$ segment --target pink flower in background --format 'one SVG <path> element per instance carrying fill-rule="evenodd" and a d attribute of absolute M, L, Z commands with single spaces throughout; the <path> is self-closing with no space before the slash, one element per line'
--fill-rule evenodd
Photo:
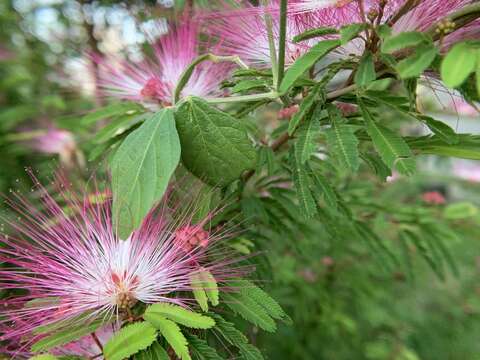
<path fill-rule="evenodd" d="M 175 89 L 183 72 L 192 61 L 200 55 L 199 50 L 200 41 L 198 24 L 194 21 L 186 20 L 176 25 L 170 25 L 167 34 L 161 35 L 157 40 L 153 34 L 146 34 L 154 56 L 138 63 L 134 63 L 114 58 L 101 59 L 95 58 L 99 66 L 99 85 L 105 95 L 133 101 L 166 105 L 171 105 Z M 195 68 L 189 81 L 183 90 L 182 95 L 208 96 L 209 95 L 220 94 L 219 86 L 222 81 L 227 78 L 232 66 L 225 63 L 215 64 L 211 62 L 203 62 Z"/>
<path fill-rule="evenodd" d="M 166 302 L 187 305 L 192 299 L 179 296 L 178 291 L 191 291 L 190 275 L 200 268 L 207 270 L 220 282 L 230 278 L 244 275 L 246 268 L 230 266 L 233 262 L 230 251 L 219 247 L 217 243 L 227 236 L 228 229 L 205 231 L 211 216 L 193 226 L 191 215 L 179 204 L 172 204 L 167 194 L 159 206 L 147 215 L 140 227 L 124 240 L 119 238 L 113 225 L 109 195 L 77 197 L 69 188 L 64 178 L 60 183 L 58 195 L 61 199 L 61 205 L 40 185 L 42 209 L 38 209 L 17 192 L 7 203 L 19 214 L 15 220 L 5 220 L 15 233 L 1 238 L 3 245 L 0 249 L 0 261 L 9 264 L 0 268 L 0 288 L 20 290 L 23 295 L 2 300 L 3 317 L 0 323 L 3 329 L 0 341 L 20 339 L 36 340 L 30 333 L 35 327 L 73 319 L 82 314 L 88 314 L 83 321 L 100 319 L 108 322 L 126 312 L 138 302 L 147 303 Z M 188 243 L 192 246 L 185 249 L 184 243 Z M 180 233 L 182 243 L 178 242 Z"/>
<path fill-rule="evenodd" d="M 477 183 L 480 182 L 480 167 L 476 161 L 460 160 L 456 160 L 453 165 L 453 174 L 454 176 L 464 180 Z"/>
<path fill-rule="evenodd" d="M 68 131 L 51 127 L 45 131 L 41 130 L 29 141 L 29 145 L 34 149 L 43 153 L 48 154 L 58 154 L 60 155 L 75 150 L 77 146 L 74 137 L 72 133 Z"/>
<path fill-rule="evenodd" d="M 266 10 L 261 7 L 256 7 L 246 6 L 238 10 L 233 10 L 226 15 L 225 12 L 214 13 L 207 17 L 205 26 L 208 33 L 213 36 L 217 36 L 221 39 L 220 46 L 218 50 L 221 55 L 237 55 L 244 61 L 252 66 L 263 67 L 267 67 L 271 65 L 271 60 L 269 48 L 268 34 L 264 16 L 267 11 L 272 17 L 274 39 L 278 50 L 279 38 L 279 15 L 278 11 L 274 11 Z M 292 41 L 294 36 L 308 29 L 306 20 L 294 15 L 289 15 L 287 25 L 287 37 L 285 62 L 286 66 L 291 64 L 311 47 L 311 41 L 305 41 L 297 44 Z"/>
<path fill-rule="evenodd" d="M 451 102 L 451 106 L 458 115 L 470 117 L 480 116 L 480 112 L 476 108 L 466 101 L 463 98 L 454 96 Z"/>
<path fill-rule="evenodd" d="M 422 199 L 425 203 L 435 205 L 441 205 L 446 203 L 446 200 L 444 196 L 440 192 L 436 191 L 429 191 L 431 192 L 426 192 L 422 194 Z"/>

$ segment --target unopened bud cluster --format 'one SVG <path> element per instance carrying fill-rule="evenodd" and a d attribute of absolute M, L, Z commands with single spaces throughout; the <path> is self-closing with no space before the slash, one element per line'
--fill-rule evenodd
<path fill-rule="evenodd" d="M 446 19 L 439 22 L 435 31 L 438 34 L 444 34 L 442 35 L 448 34 L 455 30 L 455 23 L 450 20 Z"/>

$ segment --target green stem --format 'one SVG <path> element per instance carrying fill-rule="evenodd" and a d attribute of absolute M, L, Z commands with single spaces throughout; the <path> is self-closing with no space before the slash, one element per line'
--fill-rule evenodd
<path fill-rule="evenodd" d="M 272 17 L 267 8 L 269 4 L 269 0 L 261 0 L 261 3 L 264 8 L 265 13 L 264 17 L 266 26 L 269 45 L 269 49 L 271 61 L 272 69 L 273 81 L 274 87 L 278 82 L 278 69 L 277 60 L 276 49 L 273 31 L 273 24 Z"/>
<path fill-rule="evenodd" d="M 287 0 L 281 0 L 280 9 L 280 18 L 279 41 L 278 64 L 278 77 L 276 85 L 276 89 L 278 90 L 282 81 L 284 73 L 285 63 L 286 34 L 287 22 Z"/>
<path fill-rule="evenodd" d="M 205 54 L 196 58 L 185 70 L 182 74 L 176 88 L 174 93 L 173 104 L 175 104 L 179 101 L 182 91 L 190 79 L 196 66 L 205 61 L 211 61 L 215 63 L 224 62 L 231 62 L 235 63 L 240 67 L 244 69 L 248 69 L 248 66 L 243 62 L 239 56 L 220 56 L 212 54 Z"/>
<path fill-rule="evenodd" d="M 271 99 L 273 100 L 278 98 L 280 95 L 276 92 L 268 92 L 270 93 L 253 94 L 249 95 L 235 96 L 231 97 L 209 98 L 204 98 L 204 100 L 208 102 L 213 104 L 224 103 L 247 102 L 256 101 L 266 99 Z"/>

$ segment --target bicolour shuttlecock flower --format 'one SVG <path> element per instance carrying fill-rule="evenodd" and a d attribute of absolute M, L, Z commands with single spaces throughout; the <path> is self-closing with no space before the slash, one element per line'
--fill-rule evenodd
<path fill-rule="evenodd" d="M 211 14 L 206 19 L 207 23 L 206 27 L 206 31 L 213 36 L 217 36 L 221 39 L 218 51 L 223 55 L 234 55 L 238 56 L 249 65 L 259 67 L 268 67 L 272 65 L 267 28 L 265 20 L 265 14 L 269 14 L 271 18 L 273 27 L 272 30 L 275 44 L 278 51 L 279 39 L 279 29 L 280 21 L 278 11 L 273 11 L 268 8 L 247 6 L 242 8 Z M 312 41 L 306 41 L 299 43 L 293 43 L 293 37 L 308 29 L 308 23 L 302 19 L 295 15 L 288 15 L 286 34 L 285 65 L 289 66 L 300 56 L 304 54 L 312 45 Z"/>
<path fill-rule="evenodd" d="M 143 61 L 135 63 L 112 57 L 103 59 L 94 57 L 99 67 L 99 86 L 105 95 L 143 103 L 168 105 L 172 103 L 175 90 L 184 71 L 200 54 L 199 24 L 191 20 L 186 19 L 177 24 L 171 24 L 168 28 L 167 33 L 162 35 L 158 38 L 152 33 L 147 33 L 147 38 L 154 56 Z M 182 96 L 193 95 L 203 97 L 220 93 L 219 84 L 228 77 L 231 66 L 225 63 L 216 64 L 207 60 L 196 66 L 188 82 L 182 92 Z M 215 52 L 214 46 L 211 52 Z"/>
<path fill-rule="evenodd" d="M 169 194 L 165 196 L 160 205 L 149 213 L 139 228 L 124 240 L 119 238 L 112 223 L 110 196 L 107 192 L 90 194 L 83 199 L 76 197 L 63 179 L 56 197 L 59 203 L 41 185 L 38 191 L 41 195 L 41 210 L 15 192 L 7 202 L 19 216 L 13 220 L 5 220 L 12 230 L 1 239 L 0 258 L 4 265 L 0 270 L 0 287 L 5 291 L 15 290 L 18 295 L 3 299 L 0 341 L 13 339 L 32 342 L 38 339 L 30 333 L 35 327 L 60 322 L 76 321 L 80 315 L 83 322 L 98 320 L 108 322 L 126 319 L 130 314 L 130 309 L 138 303 L 150 304 L 160 302 L 174 303 L 185 306 L 192 303 L 191 296 L 185 295 L 192 291 L 191 275 L 199 271 L 209 271 L 219 282 L 242 275 L 246 269 L 232 266 L 233 260 L 227 247 L 223 247 L 220 241 L 231 232 L 225 226 L 214 228 L 209 227 L 210 214 L 202 221 L 192 223 L 193 207 L 171 199 Z"/>

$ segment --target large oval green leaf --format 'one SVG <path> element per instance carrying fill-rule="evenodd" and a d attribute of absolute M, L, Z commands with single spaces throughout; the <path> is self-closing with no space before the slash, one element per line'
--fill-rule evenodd
<path fill-rule="evenodd" d="M 241 122 L 230 115 L 211 106 L 202 99 L 194 97 L 188 97 L 180 106 L 175 115 L 177 127 L 182 147 L 182 162 L 191 172 L 205 181 L 215 186 L 228 184 L 239 177 L 244 171 L 254 168 L 256 163 L 256 152 L 252 143 L 248 138 L 246 129 Z"/>
<path fill-rule="evenodd" d="M 167 187 L 169 181 L 180 160 L 181 149 L 172 109 L 168 108 L 160 111 L 147 120 L 137 129 L 127 136 L 115 155 L 111 164 L 113 199 L 113 216 L 120 237 L 125 238 L 129 236 L 132 231 L 140 225 L 143 219 L 155 203 L 161 199 Z"/>

